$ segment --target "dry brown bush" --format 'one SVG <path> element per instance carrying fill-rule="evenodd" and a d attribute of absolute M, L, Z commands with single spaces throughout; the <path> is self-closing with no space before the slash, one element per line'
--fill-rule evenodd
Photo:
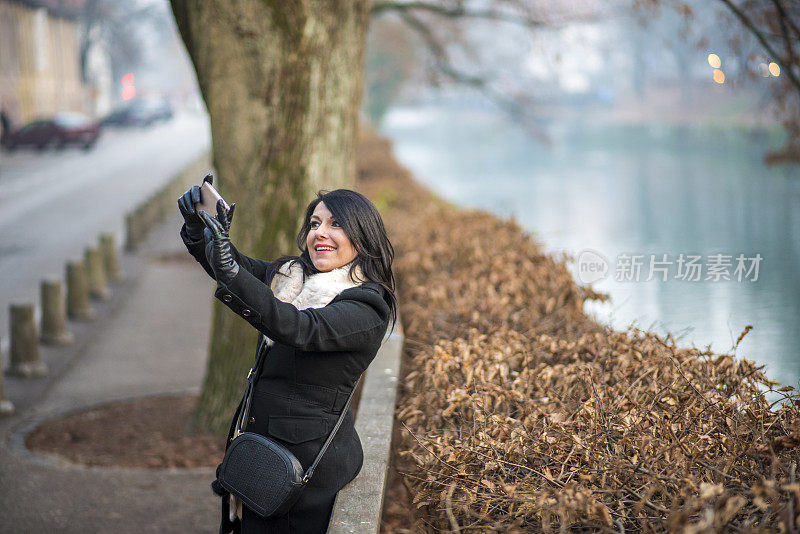
<path fill-rule="evenodd" d="M 562 259 L 549 256 L 513 221 L 505 221 L 483 211 L 460 209 L 438 199 L 414 181 L 394 159 L 388 142 L 365 132 L 360 145 L 360 187 L 382 210 L 397 253 L 395 268 L 406 340 L 393 460 L 405 489 L 390 484 L 383 531 L 603 531 L 684 532 L 797 531 L 800 485 L 794 480 L 800 439 L 800 398 L 789 388 L 776 389 L 755 363 L 737 357 L 677 346 L 674 339 L 634 329 L 620 333 L 597 324 L 583 313 L 584 300 L 607 298 L 576 285 Z M 783 401 L 771 404 L 764 392 L 768 390 Z"/>

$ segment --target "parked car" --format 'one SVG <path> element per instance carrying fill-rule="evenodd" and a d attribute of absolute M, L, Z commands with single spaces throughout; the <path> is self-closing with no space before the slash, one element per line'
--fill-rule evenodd
<path fill-rule="evenodd" d="M 94 146 L 101 133 L 100 125 L 83 114 L 76 112 L 61 112 L 50 118 L 46 118 L 33 121 L 13 131 L 8 137 L 6 144 L 8 149 L 13 150 L 21 146 L 33 146 L 40 150 L 52 146 L 56 148 L 63 148 L 70 144 L 79 145 L 88 150 Z"/>
<path fill-rule="evenodd" d="M 154 118 L 157 121 L 168 121 L 172 119 L 174 115 L 173 109 L 170 103 L 166 100 L 153 100 L 144 102 L 144 106 Z"/>
<path fill-rule="evenodd" d="M 140 100 L 133 103 L 126 105 L 115 110 L 102 119 L 101 123 L 105 126 L 119 126 L 123 127 L 138 126 L 149 126 L 160 121 L 167 121 L 173 118 L 173 110 L 170 104 L 164 100 Z"/>
<path fill-rule="evenodd" d="M 138 105 L 128 104 L 113 111 L 101 120 L 101 125 L 106 126 L 131 127 L 132 126 L 149 126 L 153 121 L 145 114 L 141 113 Z"/>

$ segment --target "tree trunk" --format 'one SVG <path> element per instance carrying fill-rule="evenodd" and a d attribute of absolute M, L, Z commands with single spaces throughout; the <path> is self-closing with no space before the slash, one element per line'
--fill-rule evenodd
<path fill-rule="evenodd" d="M 171 0 L 174 15 L 193 64 L 211 119 L 214 164 L 221 192 L 228 201 L 238 204 L 231 230 L 233 243 L 246 255 L 267 259 L 298 252 L 294 242 L 304 208 L 320 188 L 352 187 L 355 177 L 355 147 L 363 74 L 364 52 L 371 0 L 289 0 L 241 0 L 236 2 Z M 252 363 L 257 334 L 251 326 L 215 300 L 206 375 L 194 421 L 195 429 L 224 434 L 244 385 L 244 375 Z"/>

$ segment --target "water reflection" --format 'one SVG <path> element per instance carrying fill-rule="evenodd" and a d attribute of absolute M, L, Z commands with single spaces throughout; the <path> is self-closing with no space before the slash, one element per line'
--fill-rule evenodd
<path fill-rule="evenodd" d="M 421 180 L 454 203 L 488 209 L 503 216 L 513 216 L 551 251 L 576 255 L 586 248 L 601 253 L 611 264 L 609 277 L 594 284 L 597 289 L 612 294 L 611 304 L 591 304 L 586 309 L 620 329 L 632 324 L 662 332 L 671 331 L 683 344 L 729 351 L 747 324 L 755 327 L 738 348 L 737 354 L 766 364 L 769 377 L 794 386 L 800 377 L 800 361 L 796 348 L 800 343 L 800 246 L 797 238 L 800 231 L 800 170 L 789 167 L 767 168 L 761 160 L 766 149 L 780 145 L 780 133 L 720 127 L 619 126 L 573 118 L 554 123 L 551 133 L 556 143 L 550 148 L 533 143 L 523 132 L 498 115 L 438 107 L 419 109 L 394 109 L 386 118 L 383 132 L 393 139 L 398 156 Z M 614 266 L 617 256 L 624 253 L 676 260 L 681 253 L 703 255 L 703 281 L 693 282 L 675 279 L 676 268 L 673 264 L 668 281 L 646 280 L 646 267 L 639 282 L 615 281 Z M 734 268 L 737 255 L 762 257 L 757 281 L 705 281 L 709 254 L 731 255 Z"/>

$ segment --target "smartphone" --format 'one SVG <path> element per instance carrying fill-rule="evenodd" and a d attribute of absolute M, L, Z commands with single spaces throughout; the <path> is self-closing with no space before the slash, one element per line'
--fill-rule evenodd
<path fill-rule="evenodd" d="M 209 181 L 204 181 L 201 187 L 201 201 L 195 205 L 195 211 L 203 210 L 216 218 L 217 213 L 217 202 L 222 199 L 226 210 L 231 209 L 228 204 L 221 196 Z"/>

